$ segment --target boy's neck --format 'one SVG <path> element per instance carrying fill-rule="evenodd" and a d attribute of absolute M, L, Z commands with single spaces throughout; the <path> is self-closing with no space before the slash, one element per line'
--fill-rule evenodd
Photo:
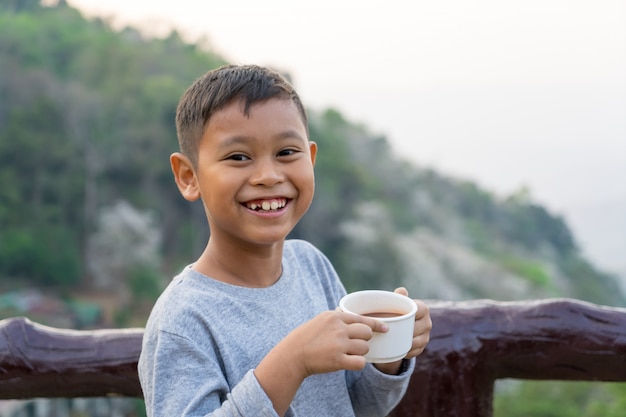
<path fill-rule="evenodd" d="M 207 246 L 201 256 L 194 264 L 193 269 L 211 278 L 225 283 L 244 287 L 259 288 L 268 287 L 274 284 L 281 277 L 282 269 L 283 241 L 265 246 L 244 247 L 240 245 L 229 245 L 219 244 L 209 239 Z"/>

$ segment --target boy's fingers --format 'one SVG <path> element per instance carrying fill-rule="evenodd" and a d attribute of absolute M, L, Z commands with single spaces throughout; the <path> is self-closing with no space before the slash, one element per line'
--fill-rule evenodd
<path fill-rule="evenodd" d="M 408 296 L 408 292 L 406 288 L 404 287 L 399 287 L 395 289 L 394 292 L 405 296 Z"/>
<path fill-rule="evenodd" d="M 366 360 L 365 360 L 364 356 L 358 355 L 354 355 L 346 354 L 344 357 L 344 365 L 345 369 L 350 370 L 360 370 L 364 368 L 366 364 Z"/>
<path fill-rule="evenodd" d="M 428 315 L 429 313 L 429 308 L 423 301 L 419 300 L 413 300 L 417 303 L 418 309 L 416 315 L 416 320 L 418 320 Z"/>
<path fill-rule="evenodd" d="M 384 333 L 388 331 L 388 327 L 385 323 L 378 321 L 374 320 L 375 325 L 376 326 L 371 329 L 375 332 Z"/>
<path fill-rule="evenodd" d="M 348 313 L 343 313 L 345 314 L 344 318 L 344 322 L 348 324 L 359 323 L 363 324 L 371 328 L 375 332 L 386 332 L 388 329 L 387 325 L 379 321 L 372 318 Z"/>

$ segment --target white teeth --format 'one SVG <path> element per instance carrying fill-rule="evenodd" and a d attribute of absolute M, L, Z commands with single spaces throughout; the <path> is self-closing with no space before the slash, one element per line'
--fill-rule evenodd
<path fill-rule="evenodd" d="M 259 209 L 265 211 L 276 210 L 282 208 L 286 206 L 286 199 L 279 199 L 277 200 L 267 200 L 260 203 L 251 203 L 248 205 L 248 209 L 255 210 Z"/>

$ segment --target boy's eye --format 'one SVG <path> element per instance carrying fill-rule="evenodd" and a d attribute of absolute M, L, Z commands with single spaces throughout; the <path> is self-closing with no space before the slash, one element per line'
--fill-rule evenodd
<path fill-rule="evenodd" d="M 245 155 L 241 154 L 234 154 L 229 156 L 228 155 L 227 159 L 237 161 L 245 161 L 251 159 Z"/>
<path fill-rule="evenodd" d="M 294 149 L 283 149 L 285 150 L 281 150 L 278 154 L 278 156 L 289 156 L 294 154 L 298 151 Z"/>

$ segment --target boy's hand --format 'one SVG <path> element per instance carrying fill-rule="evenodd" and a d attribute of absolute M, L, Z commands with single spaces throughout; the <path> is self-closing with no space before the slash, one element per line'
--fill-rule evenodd
<path fill-rule="evenodd" d="M 429 341 L 430 333 L 432 325 L 428 306 L 420 300 L 414 300 L 418 307 L 417 314 L 416 312 L 412 346 L 410 350 L 405 357 L 406 360 L 417 356 L 422 353 Z M 375 367 L 382 372 L 389 374 L 398 374 L 402 361 L 391 362 L 393 363 L 379 364 L 375 364 Z M 393 291 L 406 296 L 408 296 L 408 291 L 403 286 Z"/>
<path fill-rule="evenodd" d="M 300 349 L 299 358 L 306 376 L 322 373 L 332 372 L 340 370 L 358 370 L 363 368 L 366 363 L 364 356 L 369 350 L 367 341 L 372 338 L 373 332 L 386 332 L 387 328 L 385 324 L 375 319 L 351 314 L 339 310 L 323 312 L 306 323 L 297 328 L 282 341 L 286 343 L 293 343 L 295 349 Z"/>
<path fill-rule="evenodd" d="M 280 416 L 284 415 L 304 379 L 310 375 L 345 370 L 360 370 L 367 364 L 364 357 L 369 348 L 367 342 L 372 336 L 373 332 L 387 332 L 386 325 L 376 319 L 346 313 L 338 310 L 324 312 L 296 328 L 290 333 L 267 354 L 254 371 L 258 382 L 271 400 L 276 411 Z"/>
<path fill-rule="evenodd" d="M 372 318 L 350 314 L 337 310 L 324 312 L 296 328 L 271 350 L 254 371 L 258 381 L 272 402 L 277 413 L 281 416 L 285 413 L 294 397 L 299 386 L 309 375 L 345 370 L 361 370 L 367 364 L 364 355 L 370 350 L 367 341 L 372 338 L 373 332 L 387 332 L 386 324 Z M 414 336 L 411 349 L 405 357 L 410 358 L 420 354 L 428 342 L 432 325 L 428 308 L 423 302 L 416 300 L 418 310 L 415 317 Z M 392 363 L 375 365 L 381 372 L 398 375 L 402 361 L 397 361 Z M 407 296 L 406 288 L 398 288 L 394 291 Z"/>

